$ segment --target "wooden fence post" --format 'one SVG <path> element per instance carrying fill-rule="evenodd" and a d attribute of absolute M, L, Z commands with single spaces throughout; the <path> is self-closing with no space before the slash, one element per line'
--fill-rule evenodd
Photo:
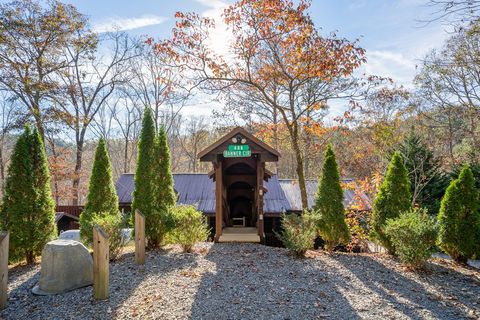
<path fill-rule="evenodd" d="M 6 308 L 7 304 L 8 294 L 8 263 L 9 241 L 9 231 L 4 231 L 0 233 L 0 281 L 1 279 L 0 287 L 1 285 L 0 292 L 0 310 Z"/>
<path fill-rule="evenodd" d="M 109 295 L 109 248 L 108 237 L 100 227 L 96 226 L 93 229 L 93 275 L 93 287 L 94 299 L 99 300 L 107 299 Z"/>
<path fill-rule="evenodd" d="M 142 215 L 138 209 L 135 212 L 135 260 L 137 264 L 142 265 L 145 263 L 145 218 L 143 214 Z"/>

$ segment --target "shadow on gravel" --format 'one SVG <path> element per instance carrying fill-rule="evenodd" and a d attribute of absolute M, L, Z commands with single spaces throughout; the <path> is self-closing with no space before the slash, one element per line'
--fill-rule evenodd
<path fill-rule="evenodd" d="M 9 293 L 10 298 L 8 307 L 0 313 L 0 319 L 111 319 L 117 317 L 117 311 L 142 283 L 151 275 L 166 274 L 178 268 L 197 264 L 192 256 L 185 255 L 167 254 L 161 251 L 149 251 L 147 255 L 146 264 L 142 266 L 137 266 L 134 261 L 134 253 L 124 254 L 119 261 L 110 263 L 110 296 L 108 300 L 98 301 L 93 300 L 93 290 L 92 286 L 71 291 L 60 295 L 40 296 L 33 295 L 30 290 L 37 283 L 39 276 L 39 272 L 22 283 Z M 8 281 L 15 281 L 14 276 Z M 133 304 L 132 308 L 137 307 Z"/>
<path fill-rule="evenodd" d="M 317 267 L 312 266 L 311 259 L 296 259 L 287 255 L 285 250 L 259 245 L 225 244 L 215 244 L 204 258 L 216 264 L 216 269 L 203 275 L 192 305 L 190 319 L 318 319 L 322 318 L 355 319 L 360 318 L 356 312 L 349 303 L 337 289 Z"/>
<path fill-rule="evenodd" d="M 433 263 L 428 264 L 426 271 L 412 276 L 416 276 L 415 280 L 407 277 L 403 274 L 380 263 L 371 257 L 358 255 L 356 260 L 346 256 L 332 256 L 332 258 L 358 278 L 368 289 L 377 294 L 384 301 L 393 304 L 395 309 L 400 311 L 409 318 L 414 319 L 425 318 L 417 311 L 422 310 L 428 310 L 435 319 L 455 319 L 472 317 L 465 309 L 474 310 L 478 308 L 480 289 L 479 281 L 475 277 L 466 275 Z M 433 287 L 433 290 L 428 290 L 428 287 Z M 349 284 L 345 282 L 346 287 Z"/>
<path fill-rule="evenodd" d="M 196 266 L 195 257 L 190 255 L 174 254 L 168 254 L 165 250 L 151 251 L 147 254 L 145 266 L 137 266 L 134 261 L 134 252 L 123 256 L 128 262 L 111 266 L 110 291 L 110 300 L 103 302 L 96 302 L 106 305 L 103 309 L 103 317 L 100 314 L 100 318 L 115 318 L 117 315 L 117 310 L 134 292 L 150 275 L 165 275 L 175 270 L 187 267 L 192 267 Z M 132 309 L 138 306 L 132 305 Z"/>

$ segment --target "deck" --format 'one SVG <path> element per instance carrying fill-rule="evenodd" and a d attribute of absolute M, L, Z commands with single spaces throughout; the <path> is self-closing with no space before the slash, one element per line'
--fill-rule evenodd
<path fill-rule="evenodd" d="M 257 229 L 253 227 L 231 227 L 223 229 L 223 233 L 219 238 L 218 242 L 222 243 L 231 242 L 256 243 L 260 243 L 260 237 L 257 232 Z"/>

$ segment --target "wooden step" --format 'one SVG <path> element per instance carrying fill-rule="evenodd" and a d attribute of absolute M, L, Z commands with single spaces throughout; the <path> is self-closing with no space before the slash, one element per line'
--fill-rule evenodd
<path fill-rule="evenodd" d="M 256 228 L 224 228 L 223 232 L 218 241 L 222 243 L 229 242 L 255 243 L 260 243 L 260 237 L 257 233 Z"/>

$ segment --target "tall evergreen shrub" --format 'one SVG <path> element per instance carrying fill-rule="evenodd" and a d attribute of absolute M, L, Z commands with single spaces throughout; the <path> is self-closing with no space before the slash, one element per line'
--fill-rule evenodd
<path fill-rule="evenodd" d="M 89 188 L 87 197 L 85 207 L 80 217 L 80 234 L 83 240 L 87 243 L 91 243 L 93 235 L 92 232 L 94 216 L 117 215 L 119 211 L 118 203 L 118 199 L 113 181 L 111 164 L 106 145 L 104 139 L 100 139 L 96 149 L 92 170 L 89 182 Z"/>
<path fill-rule="evenodd" d="M 394 247 L 385 231 L 386 221 L 389 219 L 395 219 L 403 212 L 408 211 L 411 207 L 411 200 L 410 183 L 407 171 L 403 163 L 400 153 L 397 150 L 392 157 L 384 180 L 374 201 L 370 227 L 370 236 L 386 248 L 391 255 L 395 253 Z"/>
<path fill-rule="evenodd" d="M 55 213 L 55 206 L 50 187 L 50 176 L 47 159 L 42 140 L 37 129 L 32 132 L 27 125 L 24 132 L 19 138 L 13 151 L 6 181 L 5 190 L 0 218 L 1 227 L 10 231 L 10 259 L 15 260 L 25 258 L 27 263 L 33 263 L 45 244 L 56 236 Z"/>
<path fill-rule="evenodd" d="M 465 165 L 457 178 L 450 183 L 442 200 L 440 210 L 438 215 L 439 229 L 439 246 L 453 258 L 457 263 L 465 263 L 479 250 L 480 244 L 480 230 L 479 197 L 478 192 L 475 188 L 475 183 L 472 171 L 468 165 Z"/>
<path fill-rule="evenodd" d="M 160 246 L 165 236 L 174 226 L 173 218 L 171 214 L 171 208 L 175 206 L 176 202 L 176 196 L 174 190 L 174 183 L 173 176 L 171 172 L 170 152 L 169 150 L 165 128 L 161 125 L 155 144 L 155 154 L 156 158 L 155 165 L 154 176 L 152 177 L 154 185 L 157 190 L 156 195 L 153 224 L 150 226 L 151 230 L 151 235 L 149 241 L 149 246 L 154 247 Z"/>
<path fill-rule="evenodd" d="M 340 178 L 337 163 L 331 146 L 329 144 L 325 153 L 321 177 L 320 177 L 314 206 L 313 209 L 319 213 L 318 228 L 321 238 L 325 241 L 326 249 L 330 251 L 340 244 L 347 244 L 350 240 L 350 232 L 345 220 L 345 210 L 343 204 L 343 190 L 340 183 Z"/>
<path fill-rule="evenodd" d="M 157 151 L 155 132 L 155 126 L 150 108 L 146 108 L 143 116 L 142 125 L 138 147 L 138 156 L 137 165 L 135 173 L 134 188 L 132 206 L 132 221 L 134 219 L 135 210 L 139 210 L 146 218 L 145 233 L 149 247 L 155 247 L 159 245 L 158 241 L 159 217 L 158 210 L 156 210 L 157 204 L 157 193 L 158 189 L 156 186 L 155 176 L 158 174 L 157 169 Z"/>

